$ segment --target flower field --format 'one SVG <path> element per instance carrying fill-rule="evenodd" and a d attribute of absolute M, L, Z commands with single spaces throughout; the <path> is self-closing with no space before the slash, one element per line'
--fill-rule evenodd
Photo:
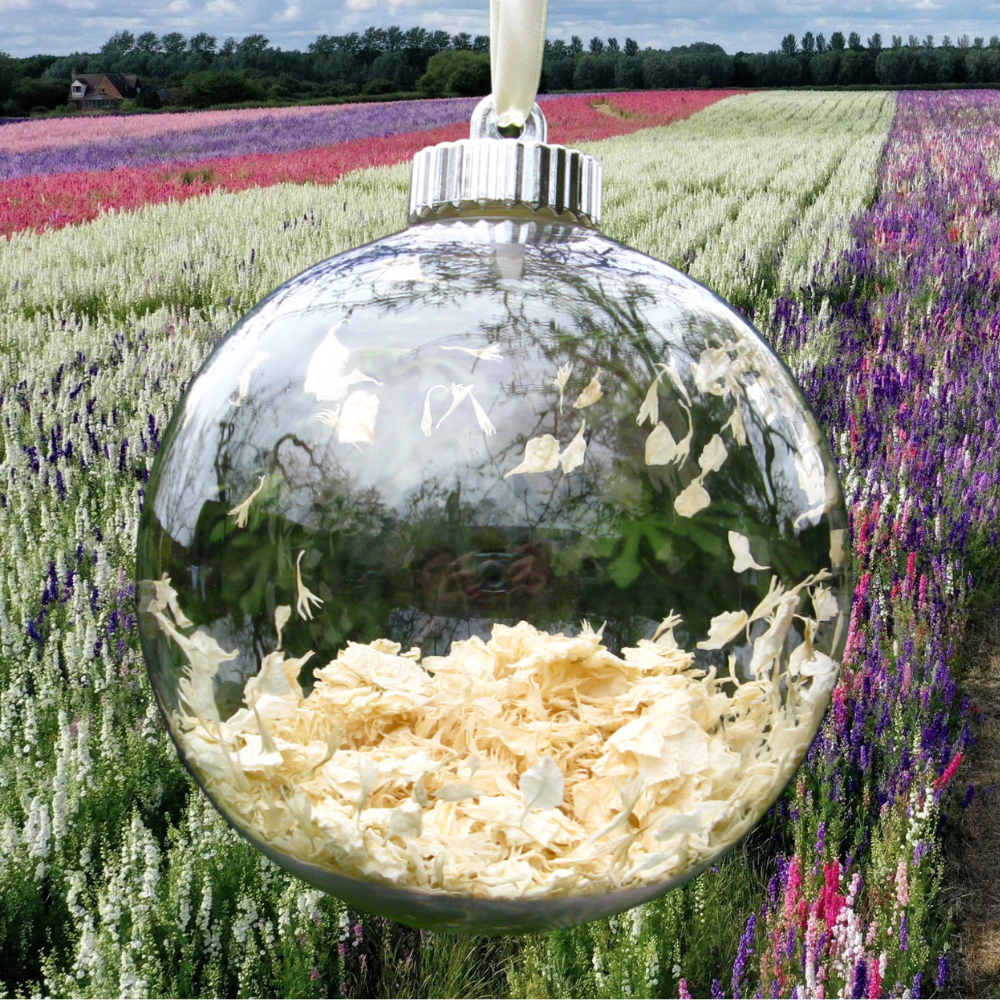
<path fill-rule="evenodd" d="M 747 311 L 799 378 L 835 451 L 851 515 L 857 586 L 844 672 L 809 762 L 762 825 L 704 876 L 651 904 L 613 919 L 539 937 L 476 939 L 414 931 L 347 908 L 286 875 L 237 838 L 191 785 L 153 704 L 138 646 L 132 573 L 138 512 L 158 439 L 185 385 L 218 338 L 265 293 L 315 261 L 404 227 L 408 156 L 427 143 L 463 136 L 471 101 L 4 124 L 0 154 L 0 906 L 0 990 L 11 996 L 953 996 L 957 940 L 943 892 L 947 821 L 969 797 L 961 775 L 974 713 L 962 698 L 963 638 L 971 610 L 996 597 L 1000 462 L 1000 216 L 1000 99 L 995 92 L 731 94 L 716 91 L 550 97 L 545 105 L 555 141 L 579 143 L 605 163 L 605 233 L 682 268 Z"/>

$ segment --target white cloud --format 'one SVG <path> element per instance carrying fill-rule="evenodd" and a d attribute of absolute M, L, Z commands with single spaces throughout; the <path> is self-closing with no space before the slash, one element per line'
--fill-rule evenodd
<path fill-rule="evenodd" d="M 0 12 L 19 10 L 32 10 L 33 4 L 28 0 L 0 0 Z"/>
<path fill-rule="evenodd" d="M 191 6 L 189 0 L 173 0 L 167 7 L 168 12 L 176 14 L 190 10 Z"/>
<path fill-rule="evenodd" d="M 233 16 L 244 14 L 242 7 L 231 0 L 209 0 L 204 9 L 206 13 L 214 15 Z"/>
<path fill-rule="evenodd" d="M 300 19 L 301 15 L 301 9 L 298 5 L 292 4 L 285 8 L 285 10 L 280 14 L 276 16 L 276 20 L 283 22 L 292 22 Z"/>
<path fill-rule="evenodd" d="M 346 8 L 351 11 L 359 12 L 373 10 L 377 5 L 377 0 L 346 0 Z"/>

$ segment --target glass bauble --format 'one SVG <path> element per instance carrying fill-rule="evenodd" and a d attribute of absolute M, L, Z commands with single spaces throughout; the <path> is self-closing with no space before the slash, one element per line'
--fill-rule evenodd
<path fill-rule="evenodd" d="M 494 212 L 473 208 L 432 217 L 400 233 L 319 263 L 279 288 L 232 329 L 197 373 L 162 440 L 142 513 L 137 564 L 142 642 L 156 696 L 183 759 L 220 812 L 262 852 L 308 882 L 361 907 L 417 926 L 497 933 L 567 926 L 643 903 L 705 868 L 761 818 L 805 756 L 830 696 L 845 638 L 851 586 L 846 514 L 829 449 L 791 375 L 744 317 L 689 277 L 582 224 L 528 211 Z"/>

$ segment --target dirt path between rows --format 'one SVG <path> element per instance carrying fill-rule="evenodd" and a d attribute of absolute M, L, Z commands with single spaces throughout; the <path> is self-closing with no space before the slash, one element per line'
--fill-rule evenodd
<path fill-rule="evenodd" d="M 994 613 L 979 627 L 973 627 L 965 659 L 971 668 L 963 686 L 972 704 L 982 712 L 982 720 L 976 731 L 978 741 L 967 755 L 966 780 L 975 786 L 976 793 L 972 803 L 963 815 L 956 833 L 961 842 L 954 851 L 951 869 L 952 901 L 959 934 L 958 983 L 964 997 L 1000 997 L 1000 619 Z"/>

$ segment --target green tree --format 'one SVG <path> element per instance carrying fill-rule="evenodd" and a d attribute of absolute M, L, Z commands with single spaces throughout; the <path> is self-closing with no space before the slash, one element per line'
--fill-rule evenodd
<path fill-rule="evenodd" d="M 847 48 L 852 51 L 860 51 L 863 47 L 861 37 L 859 33 L 855 31 L 849 33 L 847 41 Z"/>
<path fill-rule="evenodd" d="M 809 65 L 810 73 L 813 83 L 820 86 L 827 86 L 837 84 L 839 77 L 842 52 L 826 51 L 817 54 L 810 61 Z"/>
<path fill-rule="evenodd" d="M 620 46 L 617 37 L 610 37 L 607 41 L 607 50 L 612 53 L 616 54 L 620 52 Z"/>
<path fill-rule="evenodd" d="M 634 39 L 626 37 L 624 48 L 624 54 L 629 58 L 636 56 L 639 52 L 639 45 Z"/>
<path fill-rule="evenodd" d="M 966 76 L 968 82 L 980 84 L 995 84 L 1000 83 L 1000 47 L 978 49 L 969 53 L 966 59 Z"/>
<path fill-rule="evenodd" d="M 200 32 L 188 38 L 188 50 L 193 53 L 201 55 L 207 55 L 214 54 L 217 49 L 217 38 L 205 32 Z"/>
<path fill-rule="evenodd" d="M 575 90 L 599 90 L 614 86 L 614 75 L 615 63 L 614 59 L 608 56 L 589 53 L 580 57 L 576 62 L 573 84 Z"/>
<path fill-rule="evenodd" d="M 21 79 L 21 68 L 17 61 L 4 52 L 0 52 L 0 96 L 6 97 L 14 92 Z"/>
<path fill-rule="evenodd" d="M 179 104 L 197 108 L 206 108 L 213 105 L 237 103 L 248 101 L 261 100 L 265 95 L 264 90 L 242 71 L 216 71 L 206 70 L 193 73 L 187 76 L 182 87 L 177 90 L 175 98 Z"/>
<path fill-rule="evenodd" d="M 571 54 L 576 57 L 582 54 L 583 50 L 583 43 L 580 36 L 575 35 L 571 36 L 570 47 Z"/>
<path fill-rule="evenodd" d="M 818 33 L 816 36 L 816 53 L 822 53 L 828 50 L 828 44 L 824 34 Z"/>
<path fill-rule="evenodd" d="M 876 82 L 875 62 L 876 58 L 873 53 L 863 50 L 848 49 L 842 56 L 837 82 L 842 85 L 868 84 Z"/>
<path fill-rule="evenodd" d="M 170 55 L 180 55 L 185 49 L 186 45 L 186 41 L 183 35 L 179 32 L 171 32 L 164 34 L 161 38 L 161 42 L 164 52 Z"/>
<path fill-rule="evenodd" d="M 762 55 L 748 55 L 743 59 L 750 72 L 756 86 L 765 87 L 795 87 L 801 82 L 801 64 L 795 59 L 780 53 L 771 53 Z"/>
<path fill-rule="evenodd" d="M 112 60 L 119 58 L 136 47 L 136 40 L 135 36 L 131 31 L 123 30 L 112 35 L 103 45 L 100 51 L 102 55 Z"/>
<path fill-rule="evenodd" d="M 603 40 L 598 36 L 593 36 L 588 45 L 588 50 L 591 55 L 599 55 L 604 52 L 605 44 Z"/>
<path fill-rule="evenodd" d="M 134 47 L 137 51 L 152 54 L 161 53 L 163 49 L 159 36 L 154 32 L 148 31 L 140 34 L 136 37 Z"/>
<path fill-rule="evenodd" d="M 405 34 L 401 28 L 397 25 L 391 25 L 386 30 L 386 51 L 392 52 L 404 50 L 406 39 Z"/>
<path fill-rule="evenodd" d="M 440 29 L 431 33 L 428 40 L 428 48 L 434 52 L 442 51 L 450 47 L 451 37 L 446 31 Z"/>
<path fill-rule="evenodd" d="M 375 79 L 379 79 L 389 82 L 390 86 L 388 91 L 380 92 L 407 91 L 414 89 L 420 72 L 413 64 L 405 51 L 391 50 L 379 54 L 369 68 L 369 82 Z"/>
<path fill-rule="evenodd" d="M 460 51 L 471 51 L 472 47 L 472 38 L 470 34 L 466 32 L 461 32 L 452 36 L 451 44 L 454 49 Z"/>
<path fill-rule="evenodd" d="M 816 51 L 816 40 L 812 32 L 807 31 L 802 37 L 800 45 L 803 53 L 811 57 Z"/>
<path fill-rule="evenodd" d="M 882 36 L 876 32 L 867 40 L 867 48 L 877 55 L 883 48 Z"/>
<path fill-rule="evenodd" d="M 786 56 L 795 56 L 797 49 L 797 45 L 795 36 L 792 32 L 782 38 L 780 46 L 780 51 Z"/>
<path fill-rule="evenodd" d="M 490 72 L 490 61 L 487 55 L 464 50 L 450 50 L 436 53 L 428 62 L 426 71 L 416 82 L 417 89 L 429 96 L 483 96 L 489 93 L 491 85 Z"/>
<path fill-rule="evenodd" d="M 614 87 L 631 90 L 643 88 L 643 73 L 642 64 L 639 59 L 625 57 L 615 60 Z"/>

